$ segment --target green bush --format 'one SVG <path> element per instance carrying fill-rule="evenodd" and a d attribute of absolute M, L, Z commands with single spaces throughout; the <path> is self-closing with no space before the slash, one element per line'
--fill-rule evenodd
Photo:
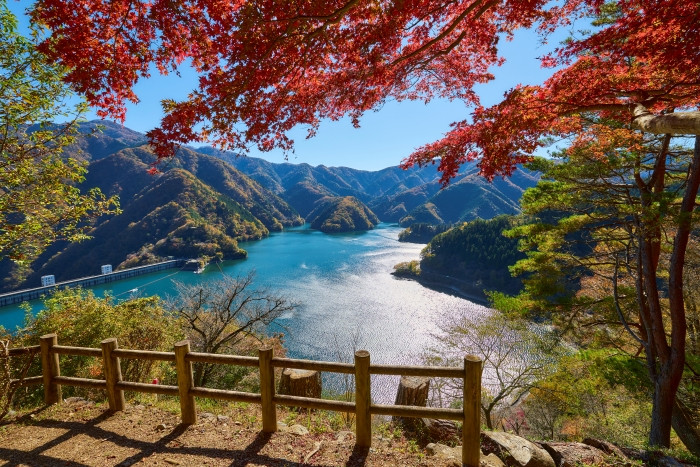
<path fill-rule="evenodd" d="M 139 298 L 118 302 L 113 297 L 97 298 L 92 291 L 77 289 L 60 290 L 44 301 L 44 308 L 34 319 L 29 312 L 26 327 L 15 336 L 15 346 L 37 345 L 41 335 L 52 333 L 57 333 L 59 345 L 99 348 L 102 340 L 115 337 L 120 348 L 147 350 L 172 350 L 174 343 L 183 338 L 179 320 L 167 312 L 158 297 Z M 123 379 L 127 381 L 150 382 L 153 378 L 166 379 L 173 373 L 168 364 L 145 360 L 123 359 L 121 363 Z M 101 358 L 74 356 L 60 356 L 61 374 L 68 376 L 103 379 Z M 64 396 L 89 394 L 88 390 L 66 387 L 63 392 Z M 25 393 L 24 402 L 35 401 L 40 395 L 36 391 Z M 40 363 L 36 362 L 31 374 L 40 374 Z"/>

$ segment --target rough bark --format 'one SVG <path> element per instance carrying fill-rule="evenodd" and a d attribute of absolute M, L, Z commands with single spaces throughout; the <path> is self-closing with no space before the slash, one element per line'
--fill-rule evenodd
<path fill-rule="evenodd" d="M 281 376 L 278 390 L 279 394 L 313 398 L 320 398 L 322 390 L 321 374 L 317 371 L 290 369 L 284 369 Z"/>
<path fill-rule="evenodd" d="M 700 111 L 682 112 L 678 112 L 662 115 L 656 115 L 650 112 L 643 105 L 639 104 L 634 108 L 634 124 L 643 131 L 655 134 L 675 134 L 680 135 L 685 134 L 700 135 Z"/>
<path fill-rule="evenodd" d="M 428 397 L 430 382 L 430 378 L 407 376 L 402 376 L 399 384 L 395 401 L 395 405 L 426 406 Z M 393 421 L 404 426 L 415 428 L 417 423 L 415 419 L 400 417 L 393 417 Z"/>

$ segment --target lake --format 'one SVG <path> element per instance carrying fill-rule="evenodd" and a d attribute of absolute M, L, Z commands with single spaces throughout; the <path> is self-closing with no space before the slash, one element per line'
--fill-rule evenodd
<path fill-rule="evenodd" d="M 145 275 L 92 288 L 99 296 L 107 292 L 118 298 L 128 298 L 132 289 L 137 288 L 140 296 L 173 294 L 173 279 L 190 284 L 214 280 L 222 274 L 244 275 L 254 269 L 256 276 L 255 284 L 301 304 L 297 310 L 281 317 L 270 332 L 284 332 L 289 357 L 351 362 L 354 349 L 369 349 L 372 363 L 420 364 L 423 351 L 432 344 L 430 334 L 436 331 L 440 315 L 445 312 L 488 313 L 487 308 L 454 295 L 426 288 L 414 281 L 393 277 L 391 273 L 396 263 L 418 258 L 423 245 L 397 242 L 398 234 L 402 229 L 396 225 L 382 223 L 372 231 L 341 234 L 326 234 L 302 226 L 271 234 L 269 238 L 239 245 L 248 251 L 248 258 L 209 266 L 202 274 L 173 270 Z M 0 324 L 10 329 L 22 323 L 23 313 L 19 307 L 0 307 Z M 373 382 L 373 391 L 378 390 L 384 395 L 377 400 L 392 402 L 393 378 Z M 32 303 L 34 312 L 39 310 L 41 303 Z"/>

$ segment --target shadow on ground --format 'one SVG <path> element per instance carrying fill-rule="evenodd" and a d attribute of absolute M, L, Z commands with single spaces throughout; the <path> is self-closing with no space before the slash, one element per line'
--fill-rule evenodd
<path fill-rule="evenodd" d="M 155 434 L 150 424 L 148 428 L 136 426 L 129 431 L 130 420 L 128 415 L 105 412 L 92 418 L 77 420 L 40 419 L 41 409 L 19 419 L 15 423 L 22 426 L 14 436 L 21 436 L 26 439 L 2 440 L 0 448 L 0 465 L 10 467 L 23 465 L 38 466 L 67 466 L 76 467 L 106 465 L 125 467 L 140 463 L 147 465 L 225 465 L 233 467 L 256 466 L 297 466 L 308 465 L 301 456 L 309 450 L 309 446 L 291 435 L 273 434 L 251 431 L 249 435 L 230 436 L 226 445 L 205 446 L 196 444 L 206 444 L 206 436 L 198 436 L 203 425 L 188 426 L 180 424 Z M 343 465 L 361 467 L 366 465 L 369 450 L 356 448 L 342 462 L 325 463 L 320 459 L 312 465 L 328 467 Z M 127 429 L 110 429 L 110 425 L 118 425 Z M 287 454 L 276 456 L 277 452 Z M 273 443 L 273 437 L 278 437 Z"/>

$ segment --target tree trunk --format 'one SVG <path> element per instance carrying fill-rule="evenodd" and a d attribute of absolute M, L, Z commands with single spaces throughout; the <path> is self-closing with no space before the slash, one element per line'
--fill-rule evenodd
<path fill-rule="evenodd" d="M 407 376 L 402 376 L 399 384 L 395 401 L 395 405 L 405 405 L 425 407 L 427 403 L 430 383 L 430 378 Z M 416 419 L 400 417 L 393 417 L 394 422 L 408 427 L 415 428 L 416 424 Z"/>
<path fill-rule="evenodd" d="M 663 369 L 658 376 L 656 381 L 653 401 L 651 427 L 649 438 L 649 442 L 650 446 L 665 447 L 670 447 L 670 435 L 673 407 L 678 384 L 674 384 Z"/>
<path fill-rule="evenodd" d="M 322 390 L 321 374 L 317 371 L 292 369 L 284 369 L 281 376 L 278 390 L 279 394 L 313 398 L 320 398 Z"/>
<path fill-rule="evenodd" d="M 491 416 L 491 411 L 492 413 L 493 406 L 486 406 L 486 407 L 482 405 L 483 414 L 485 419 L 486 424 L 489 431 L 494 431 L 493 424 Z"/>
<path fill-rule="evenodd" d="M 700 181 L 700 136 L 696 136 L 693 157 L 689 170 L 678 219 L 678 224 L 669 265 L 669 286 L 670 344 L 666 340 L 666 328 L 661 312 L 652 313 L 650 345 L 655 347 L 657 361 L 651 364 L 649 370 L 655 387 L 652 414 L 652 423 L 649 439 L 650 446 L 670 447 L 670 436 L 673 409 L 685 362 L 685 348 L 687 328 L 683 290 L 683 276 L 685 261 L 685 256 L 692 227 L 692 216 L 696 208 L 696 202 Z M 655 276 L 646 278 L 646 280 L 656 280 Z"/>
<path fill-rule="evenodd" d="M 683 403 L 676 399 L 673 409 L 672 418 L 672 425 L 674 430 L 685 446 L 690 452 L 696 456 L 700 456 L 700 433 L 698 424 L 694 422 L 691 412 Z"/>

